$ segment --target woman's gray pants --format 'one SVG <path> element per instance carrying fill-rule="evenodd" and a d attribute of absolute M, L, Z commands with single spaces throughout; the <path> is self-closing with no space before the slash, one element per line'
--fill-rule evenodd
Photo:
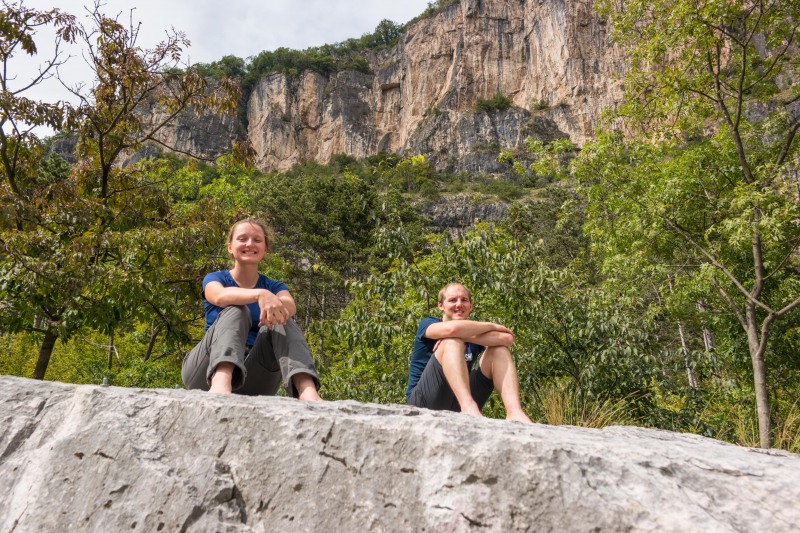
<path fill-rule="evenodd" d="M 211 378 L 217 366 L 224 362 L 232 363 L 234 367 L 232 387 L 235 393 L 249 395 L 275 395 L 282 380 L 289 396 L 297 397 L 298 393 L 292 381 L 294 375 L 300 373 L 310 374 L 319 390 L 320 383 L 306 339 L 294 320 L 290 318 L 283 327 L 285 334 L 261 326 L 254 345 L 247 351 L 246 342 L 252 321 L 250 313 L 246 306 L 229 306 L 222 310 L 214 323 L 205 333 L 204 338 L 183 358 L 182 379 L 187 389 L 209 390 Z"/>

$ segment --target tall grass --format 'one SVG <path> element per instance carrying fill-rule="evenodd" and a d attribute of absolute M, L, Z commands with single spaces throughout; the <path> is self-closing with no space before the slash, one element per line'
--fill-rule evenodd
<path fill-rule="evenodd" d="M 781 406 L 776 406 L 776 413 L 773 418 L 773 447 L 795 453 L 800 453 L 800 405 L 796 402 L 782 412 Z M 760 441 L 757 420 L 751 408 L 739 406 L 733 409 L 727 421 L 734 435 L 736 443 L 748 447 L 760 447 Z"/>
<path fill-rule="evenodd" d="M 576 392 L 559 383 L 551 383 L 540 388 L 539 395 L 542 405 L 542 413 L 546 423 L 552 425 L 571 425 L 592 428 L 600 428 L 612 425 L 634 425 L 636 421 L 630 416 L 629 401 L 625 399 L 597 401 L 581 401 Z"/>
<path fill-rule="evenodd" d="M 773 446 L 794 453 L 800 453 L 800 406 L 797 401 L 789 409 L 784 416 L 777 418 L 774 430 L 774 439 Z"/>

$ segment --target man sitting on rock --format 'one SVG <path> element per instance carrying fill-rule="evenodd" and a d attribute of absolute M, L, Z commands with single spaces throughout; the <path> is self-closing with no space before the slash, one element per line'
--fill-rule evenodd
<path fill-rule="evenodd" d="M 420 322 L 414 341 L 406 398 L 409 404 L 436 410 L 448 410 L 478 416 L 493 390 L 497 390 L 505 408 L 508 420 L 532 423 L 523 411 L 520 403 L 517 372 L 510 351 L 514 338 L 513 332 L 504 326 L 490 322 L 481 322 L 468 320 L 472 307 L 471 294 L 466 287 L 458 283 L 449 283 L 438 293 L 438 306 L 443 318 L 427 317 Z M 475 360 L 482 354 L 478 363 L 474 365 Z"/>

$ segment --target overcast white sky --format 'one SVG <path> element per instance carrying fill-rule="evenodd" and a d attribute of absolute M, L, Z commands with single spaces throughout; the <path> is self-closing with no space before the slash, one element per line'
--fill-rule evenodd
<path fill-rule="evenodd" d="M 299 49 L 342 41 L 372 31 L 383 18 L 402 24 L 420 14 L 427 6 L 428 0 L 104 0 L 102 11 L 108 15 L 121 14 L 120 20 L 127 21 L 132 8 L 134 19 L 142 23 L 142 45 L 150 45 L 163 38 L 165 30 L 172 28 L 185 32 L 192 42 L 190 53 L 192 62 L 209 62 L 227 55 L 234 55 L 245 58 L 263 51 L 283 47 Z M 86 14 L 84 6 L 94 4 L 83 0 L 23 0 L 24 5 L 38 9 L 58 8 L 81 18 Z"/>
<path fill-rule="evenodd" d="M 119 15 L 120 22 L 128 22 L 132 11 L 133 21 L 141 22 L 139 45 L 148 49 L 166 37 L 165 32 L 173 28 L 186 34 L 191 44 L 182 59 L 189 63 L 209 63 L 230 54 L 247 59 L 263 51 L 284 47 L 300 49 L 338 42 L 372 32 L 381 20 L 388 19 L 398 23 L 404 23 L 423 12 L 429 0 L 104 0 L 101 11 L 108 15 Z M 90 25 L 84 5 L 94 6 L 93 0 L 22 0 L 26 7 L 43 10 L 55 7 L 75 15 L 86 25 Z M 20 84 L 48 54 L 51 37 L 45 33 L 36 41 L 40 52 L 38 57 L 19 56 L 20 61 L 14 65 Z M 69 49 L 72 58 L 60 72 L 72 84 L 90 81 L 78 49 Z M 56 94 L 65 99 L 59 88 L 50 85 L 28 94 L 29 98 L 50 99 Z"/>

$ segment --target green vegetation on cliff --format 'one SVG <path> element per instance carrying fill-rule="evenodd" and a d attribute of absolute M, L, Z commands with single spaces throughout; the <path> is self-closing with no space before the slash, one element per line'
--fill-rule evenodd
<path fill-rule="evenodd" d="M 226 56 L 219 60 L 208 64 L 199 64 L 195 66 L 203 75 L 214 78 L 232 77 L 241 79 L 245 93 L 249 92 L 260 77 L 275 72 L 296 76 L 307 70 L 314 71 L 324 75 L 349 70 L 370 74 L 370 68 L 365 53 L 389 48 L 397 44 L 409 25 L 417 21 L 431 16 L 459 2 L 456 0 L 437 0 L 429 3 L 424 12 L 405 24 L 399 24 L 387 19 L 380 21 L 373 32 L 364 34 L 360 37 L 347 39 L 341 42 L 297 50 L 281 47 L 271 51 L 265 50 L 254 56 L 244 59 L 233 56 Z"/>

